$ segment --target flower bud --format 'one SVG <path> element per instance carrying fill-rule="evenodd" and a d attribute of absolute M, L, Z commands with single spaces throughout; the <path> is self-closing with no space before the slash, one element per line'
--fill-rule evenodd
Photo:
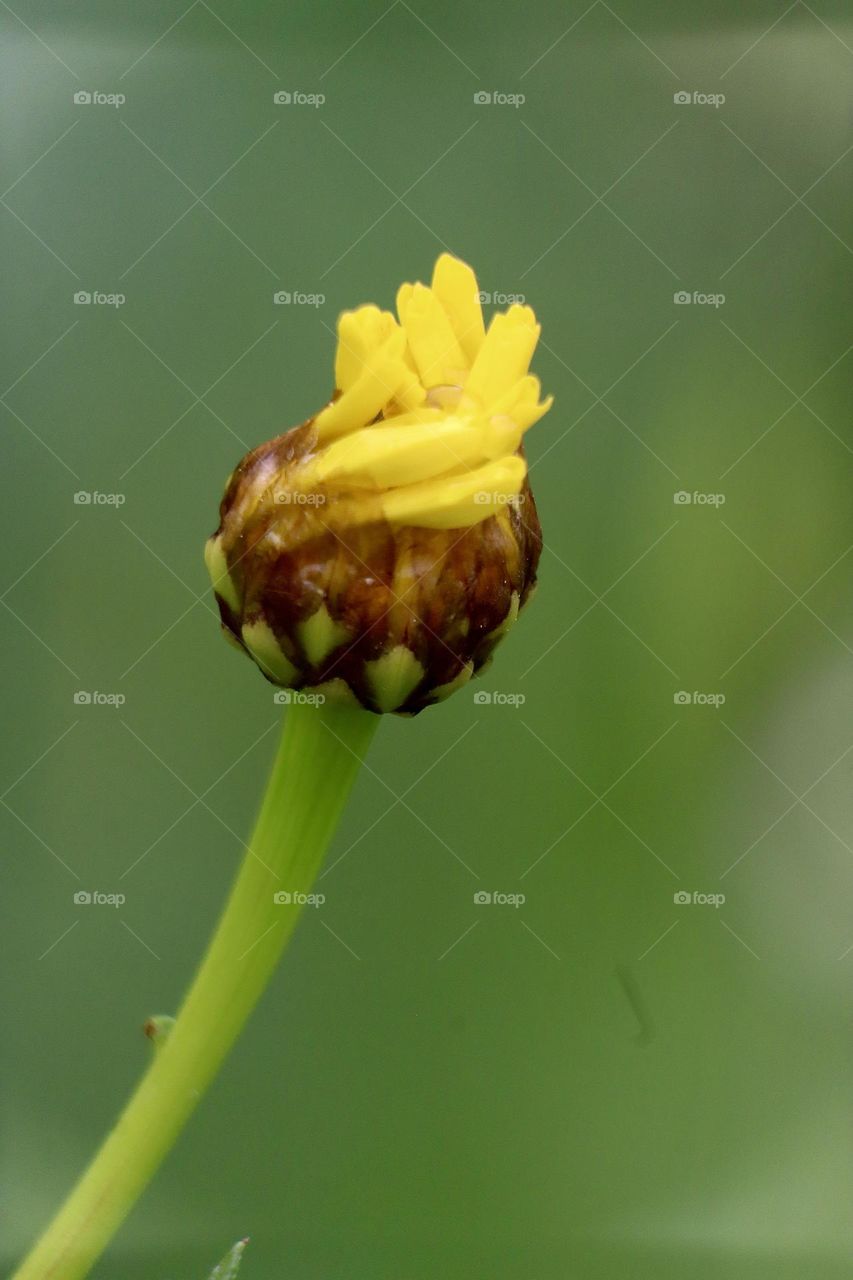
<path fill-rule="evenodd" d="M 415 713 L 453 692 L 481 670 L 531 594 L 541 547 L 541 533 L 523 456 L 522 434 L 551 407 L 551 397 L 540 403 L 538 380 L 526 372 L 540 331 L 531 308 L 516 305 L 496 316 L 485 333 L 475 275 L 465 264 L 445 253 L 436 264 L 432 286 L 403 284 L 397 296 L 398 319 L 369 305 L 339 317 L 334 398 L 316 416 L 247 454 L 230 478 L 220 508 L 220 524 L 205 551 L 226 635 L 250 655 L 270 682 L 381 712 Z"/>

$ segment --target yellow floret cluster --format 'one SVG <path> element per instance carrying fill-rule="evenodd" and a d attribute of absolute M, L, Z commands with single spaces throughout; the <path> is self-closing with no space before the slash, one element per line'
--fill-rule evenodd
<path fill-rule="evenodd" d="M 436 263 L 431 286 L 403 283 L 397 294 L 397 317 L 370 304 L 340 315 L 335 370 L 337 396 L 314 420 L 318 448 L 293 477 L 300 488 L 364 489 L 378 500 L 382 517 L 391 523 L 450 529 L 474 525 L 499 511 L 523 489 L 527 465 L 519 452 L 524 432 L 547 412 L 554 398 L 540 399 L 540 383 L 527 371 L 541 330 L 529 306 L 515 305 L 494 317 L 485 331 L 477 280 L 471 267 L 449 254 L 442 254 Z"/>

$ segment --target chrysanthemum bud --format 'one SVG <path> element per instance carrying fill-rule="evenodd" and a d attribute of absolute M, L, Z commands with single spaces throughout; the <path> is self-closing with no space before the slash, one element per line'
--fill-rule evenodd
<path fill-rule="evenodd" d="M 339 317 L 334 398 L 317 416 L 250 452 L 234 470 L 221 503 L 219 529 L 207 543 L 206 558 L 227 636 L 251 656 L 272 684 L 316 692 L 379 712 L 414 713 L 447 696 L 481 670 L 534 587 L 542 538 L 522 450 L 522 434 L 551 407 L 551 397 L 540 403 L 538 380 L 526 372 L 540 331 L 531 308 L 515 305 L 484 329 L 476 279 L 468 266 L 445 253 L 436 264 L 432 286 L 403 284 L 397 296 L 398 322 L 392 314 L 367 305 Z"/>

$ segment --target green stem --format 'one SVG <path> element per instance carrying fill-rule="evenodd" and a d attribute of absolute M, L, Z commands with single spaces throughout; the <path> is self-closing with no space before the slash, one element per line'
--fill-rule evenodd
<path fill-rule="evenodd" d="M 257 1002 L 297 921 L 300 904 L 275 902 L 275 893 L 306 894 L 310 889 L 380 717 L 359 710 L 298 704 L 290 707 L 272 773 L 243 863 L 207 952 L 163 1048 L 157 1052 L 116 1125 L 56 1217 L 21 1266 L 13 1280 L 76 1280 L 85 1275 L 112 1237 L 174 1143 Z"/>

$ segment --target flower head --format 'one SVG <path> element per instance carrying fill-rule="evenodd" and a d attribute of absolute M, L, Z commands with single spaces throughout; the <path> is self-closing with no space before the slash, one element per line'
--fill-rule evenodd
<path fill-rule="evenodd" d="M 414 712 L 446 696 L 480 670 L 533 588 L 542 540 L 522 449 L 523 433 L 550 408 L 528 366 L 541 330 L 530 307 L 515 305 L 495 316 L 485 332 L 477 283 L 470 267 L 446 253 L 436 263 L 432 285 L 404 284 L 397 293 L 397 317 L 370 304 L 339 316 L 334 397 L 315 417 L 247 454 L 230 478 L 220 509 L 220 527 L 207 544 L 206 558 L 226 631 L 276 685 L 318 690 L 377 711 Z"/>

